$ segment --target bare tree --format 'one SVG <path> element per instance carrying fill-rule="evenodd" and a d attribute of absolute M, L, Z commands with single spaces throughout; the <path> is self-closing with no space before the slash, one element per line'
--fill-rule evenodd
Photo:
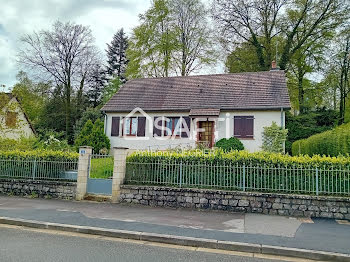
<path fill-rule="evenodd" d="M 20 39 L 24 45 L 23 49 L 19 53 L 19 62 L 44 76 L 49 80 L 53 81 L 58 86 L 63 86 L 65 98 L 66 134 L 67 139 L 71 140 L 73 136 L 72 109 L 72 95 L 75 90 L 82 92 L 87 75 L 91 72 L 92 65 L 94 65 L 97 57 L 97 52 L 93 44 L 94 40 L 90 29 L 87 27 L 68 22 L 64 23 L 57 21 L 53 25 L 51 30 L 44 30 L 25 35 Z"/>

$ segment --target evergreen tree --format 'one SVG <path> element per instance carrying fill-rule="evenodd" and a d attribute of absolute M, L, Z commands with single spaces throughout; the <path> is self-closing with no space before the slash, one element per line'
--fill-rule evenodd
<path fill-rule="evenodd" d="M 88 81 L 89 86 L 89 90 L 87 91 L 87 95 L 89 102 L 90 106 L 94 107 L 94 108 L 100 105 L 102 96 L 103 88 L 106 82 L 105 72 L 101 69 L 100 65 L 96 65 L 93 69 L 92 75 Z"/>
<path fill-rule="evenodd" d="M 126 52 L 128 45 L 128 39 L 124 32 L 122 27 L 118 32 L 114 34 L 113 38 L 110 44 L 107 44 L 107 59 L 108 57 L 106 74 L 108 79 L 112 79 L 116 77 L 119 77 L 123 83 L 126 82 L 125 75 L 125 71 L 128 61 L 126 57 Z"/>

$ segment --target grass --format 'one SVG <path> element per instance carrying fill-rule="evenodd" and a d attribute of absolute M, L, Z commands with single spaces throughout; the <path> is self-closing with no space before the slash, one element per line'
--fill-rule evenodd
<path fill-rule="evenodd" d="M 108 157 L 104 158 L 97 158 L 91 159 L 90 176 L 90 178 L 101 178 L 105 179 L 110 178 L 113 176 L 113 169 L 114 161 L 112 157 Z"/>

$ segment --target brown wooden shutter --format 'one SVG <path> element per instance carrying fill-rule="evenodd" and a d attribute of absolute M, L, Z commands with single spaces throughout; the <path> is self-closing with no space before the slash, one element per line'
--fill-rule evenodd
<path fill-rule="evenodd" d="M 190 127 L 191 129 L 190 124 L 191 124 L 190 117 L 185 116 L 184 118 L 183 116 L 183 119 L 185 122 L 189 131 L 190 131 Z M 187 132 L 182 132 L 181 135 L 181 137 L 186 138 L 188 138 L 188 136 Z M 183 125 L 182 127 L 184 127 Z"/>
<path fill-rule="evenodd" d="M 112 136 L 119 136 L 119 131 L 120 121 L 120 117 L 112 117 L 111 135 Z"/>
<path fill-rule="evenodd" d="M 159 121 L 158 126 L 159 125 L 160 126 L 162 126 L 162 122 L 164 121 L 161 121 L 157 120 L 162 117 L 154 117 L 153 130 L 153 134 L 154 138 L 156 136 L 160 137 L 161 135 L 161 131 L 162 131 L 161 129 L 156 127 L 156 124 L 155 126 L 156 121 Z"/>
<path fill-rule="evenodd" d="M 138 117 L 137 135 L 137 136 L 142 137 L 146 136 L 145 135 L 146 123 L 146 117 Z"/>
<path fill-rule="evenodd" d="M 234 137 L 240 138 L 242 137 L 243 129 L 243 125 L 242 121 L 243 122 L 241 117 L 239 116 L 235 116 L 234 119 Z"/>
<path fill-rule="evenodd" d="M 254 136 L 254 117 L 252 116 L 247 116 L 245 119 L 244 129 L 245 137 L 248 138 L 253 138 Z"/>
<path fill-rule="evenodd" d="M 253 138 L 254 136 L 254 117 L 252 116 L 235 116 L 234 119 L 234 137 L 241 138 Z"/>

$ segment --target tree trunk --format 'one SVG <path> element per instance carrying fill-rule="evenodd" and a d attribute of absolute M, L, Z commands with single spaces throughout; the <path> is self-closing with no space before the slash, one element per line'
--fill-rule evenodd
<path fill-rule="evenodd" d="M 298 69 L 298 94 L 299 108 L 300 114 L 301 114 L 305 113 L 304 98 L 303 80 L 303 74 L 301 70 L 302 69 Z"/>
<path fill-rule="evenodd" d="M 66 113 L 65 111 L 66 117 L 65 115 L 66 121 L 66 138 L 69 143 L 73 142 L 72 141 L 72 133 L 71 114 L 71 90 L 70 81 L 67 81 L 69 82 L 65 85 L 66 99 Z"/>

